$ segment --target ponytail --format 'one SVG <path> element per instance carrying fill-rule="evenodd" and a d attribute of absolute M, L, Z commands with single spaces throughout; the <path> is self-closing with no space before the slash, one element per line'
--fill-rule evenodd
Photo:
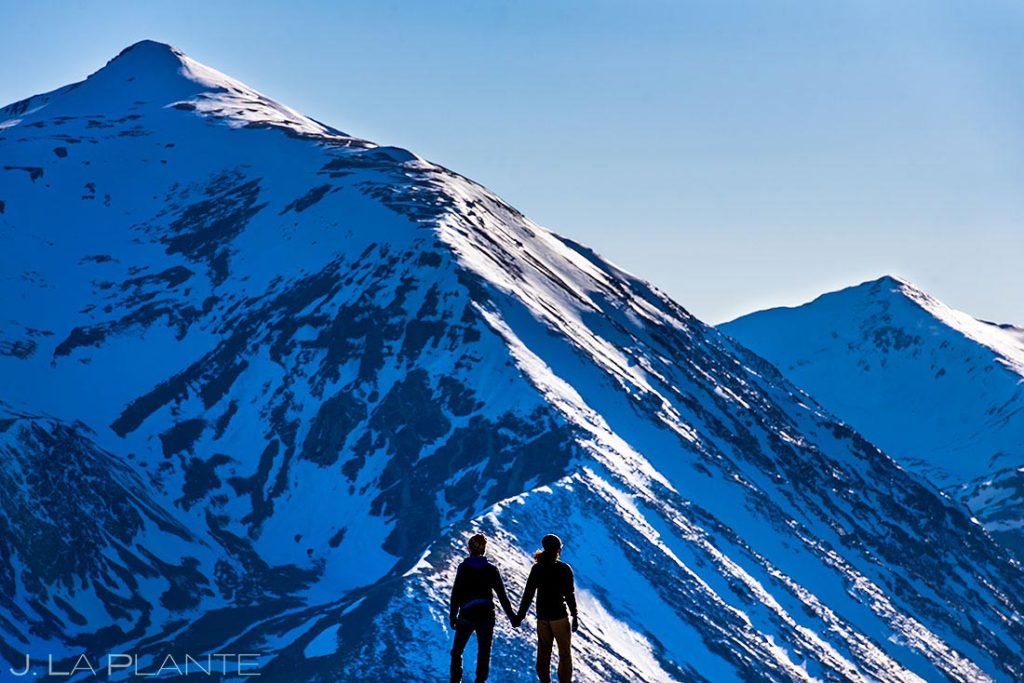
<path fill-rule="evenodd" d="M 535 563 L 551 563 L 558 559 L 559 553 L 558 551 L 553 551 L 549 549 L 539 549 L 535 551 L 533 556 Z"/>
<path fill-rule="evenodd" d="M 552 534 L 548 534 L 542 540 L 542 549 L 538 550 L 534 553 L 534 559 L 536 563 L 553 563 L 558 559 L 562 546 L 561 540 L 556 536 Z"/>

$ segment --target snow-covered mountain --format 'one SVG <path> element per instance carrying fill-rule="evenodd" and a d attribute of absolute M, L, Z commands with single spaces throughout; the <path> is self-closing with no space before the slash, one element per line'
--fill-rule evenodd
<path fill-rule="evenodd" d="M 437 681 L 447 669 L 446 592 L 470 530 L 488 532 L 491 553 L 518 596 L 541 534 L 557 530 L 576 573 L 582 625 L 575 642 L 579 681 L 1010 681 L 1024 678 L 1024 574 L 963 512 L 797 390 L 773 367 L 684 310 L 656 288 L 535 224 L 478 184 L 403 150 L 377 146 L 306 118 L 165 45 L 148 41 L 133 45 L 86 81 L 0 109 L 0 254 L 5 290 L 0 318 L 3 480 L 2 655 L 17 665 L 25 652 L 57 652 L 68 667 L 80 653 L 137 652 L 150 664 L 172 653 L 258 652 L 264 681 Z M 492 681 L 529 679 L 534 635 L 502 624 L 496 637 Z M 29 523 L 54 537 L 37 545 Z"/>
<path fill-rule="evenodd" d="M 967 504 L 987 529 L 1018 552 L 1024 549 L 1024 345 L 1024 329 L 981 321 L 948 307 L 901 278 L 887 277 L 824 295 L 803 306 L 759 311 L 719 327 L 774 364 L 791 380 L 904 465 L 919 472 Z"/>

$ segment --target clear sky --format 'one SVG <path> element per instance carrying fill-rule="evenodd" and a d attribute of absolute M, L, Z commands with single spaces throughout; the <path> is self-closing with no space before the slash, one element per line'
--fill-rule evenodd
<path fill-rule="evenodd" d="M 1016 0 L 859 0 L 558 1 L 334 2 L 289 1 L 61 2 L 5 2 L 0 10 L 0 102 L 6 103 L 80 79 L 142 37 L 168 42 L 294 108 L 352 134 L 407 148 L 485 184 L 535 220 L 593 247 L 615 263 L 656 283 L 701 318 L 716 323 L 764 306 L 800 303 L 822 292 L 888 273 L 901 274 L 949 304 L 986 319 L 1024 324 L 1024 4 Z"/>

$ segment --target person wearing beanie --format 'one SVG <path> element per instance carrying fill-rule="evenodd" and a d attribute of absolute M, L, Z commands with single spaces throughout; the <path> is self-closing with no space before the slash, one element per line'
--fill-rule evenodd
<path fill-rule="evenodd" d="M 579 625 L 572 567 L 560 560 L 562 543 L 558 536 L 549 533 L 542 540 L 542 548 L 534 554 L 535 563 L 530 572 L 518 612 L 512 623 L 517 628 L 525 617 L 536 594 L 538 648 L 536 670 L 541 683 L 551 683 L 551 660 L 553 644 L 557 644 L 559 658 L 557 672 L 559 683 L 571 683 L 572 673 L 571 636 L 578 630 Z"/>
<path fill-rule="evenodd" d="M 470 636 L 476 633 L 477 647 L 476 683 L 485 683 L 489 674 L 490 654 L 495 623 L 494 593 L 510 621 L 514 621 L 515 616 L 498 569 L 484 557 L 487 542 L 484 534 L 476 534 L 469 539 L 468 546 L 470 556 L 461 562 L 457 570 L 451 593 L 449 621 L 455 635 L 451 653 L 450 677 L 451 683 L 461 683 L 463 674 L 462 657 Z"/>

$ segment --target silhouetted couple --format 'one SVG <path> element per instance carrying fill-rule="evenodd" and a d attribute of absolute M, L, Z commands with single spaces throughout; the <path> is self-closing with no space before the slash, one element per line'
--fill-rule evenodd
<path fill-rule="evenodd" d="M 535 563 L 530 572 L 518 612 L 514 612 L 498 570 L 484 558 L 487 540 L 481 533 L 469 538 L 470 556 L 459 565 L 452 590 L 450 605 L 450 623 L 455 633 L 451 656 L 451 682 L 462 683 L 462 656 L 471 634 L 476 634 L 478 646 L 476 683 L 484 683 L 488 678 L 491 647 L 495 622 L 495 609 L 491 595 L 495 594 L 513 627 L 518 628 L 524 619 L 536 593 L 538 650 L 536 671 L 541 682 L 551 683 L 551 659 L 553 644 L 558 644 L 558 679 L 559 683 L 569 683 L 572 677 L 571 634 L 579 629 L 572 568 L 560 560 L 562 543 L 556 535 L 547 535 L 542 540 L 542 549 L 534 554 Z"/>

